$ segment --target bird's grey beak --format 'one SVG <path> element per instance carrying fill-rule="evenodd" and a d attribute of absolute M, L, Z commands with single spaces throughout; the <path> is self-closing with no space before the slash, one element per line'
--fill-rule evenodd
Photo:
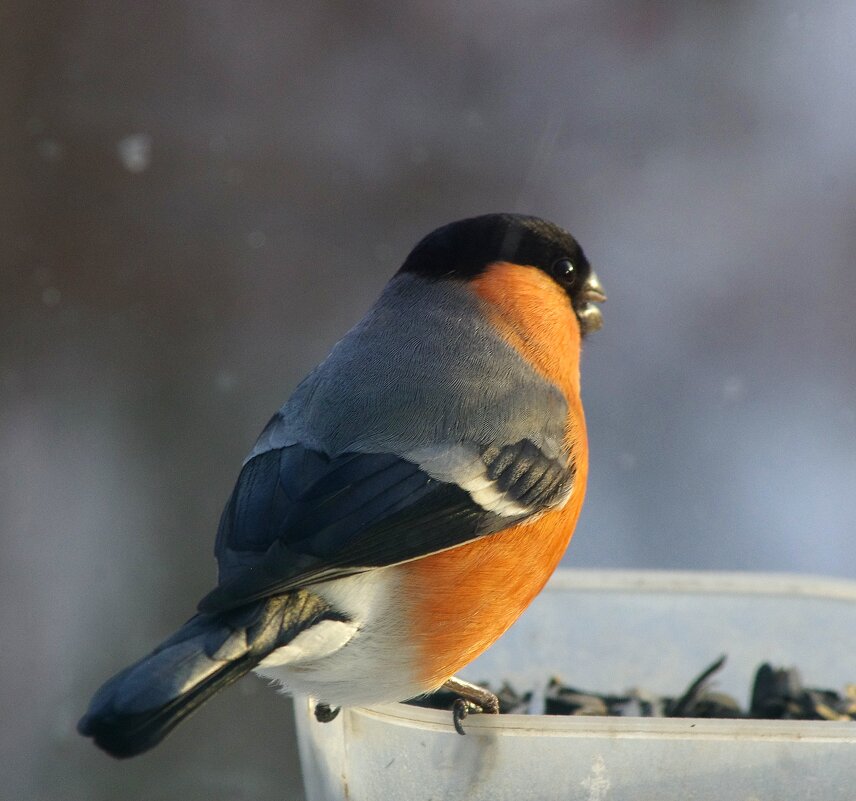
<path fill-rule="evenodd" d="M 601 310 L 595 304 L 604 302 L 607 298 L 602 286 L 593 270 L 578 293 L 575 308 L 577 316 L 580 322 L 581 332 L 584 335 L 592 333 L 602 328 L 603 320 Z"/>

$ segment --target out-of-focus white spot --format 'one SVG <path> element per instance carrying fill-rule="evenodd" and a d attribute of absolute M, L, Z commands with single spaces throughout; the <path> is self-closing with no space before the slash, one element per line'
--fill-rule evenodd
<path fill-rule="evenodd" d="M 215 377 L 215 385 L 217 390 L 223 393 L 229 392 L 237 385 L 237 378 L 234 373 L 224 370 L 220 370 Z"/>
<path fill-rule="evenodd" d="M 63 158 L 65 150 L 63 144 L 54 139 L 43 139 L 38 142 L 38 151 L 40 156 L 45 160 L 51 162 L 57 162 Z"/>
<path fill-rule="evenodd" d="M 264 247 L 266 243 L 266 235 L 260 230 L 251 231 L 247 236 L 247 242 L 250 247 L 254 249 L 260 249 Z"/>
<path fill-rule="evenodd" d="M 152 139 L 150 135 L 143 133 L 126 136 L 117 143 L 117 152 L 125 168 L 131 173 L 140 173 L 144 171 L 151 165 Z"/>
<path fill-rule="evenodd" d="M 42 291 L 42 302 L 49 307 L 55 307 L 61 302 L 61 293 L 56 287 L 48 286 Z"/>
<path fill-rule="evenodd" d="M 745 383 L 741 377 L 737 376 L 729 376 L 726 380 L 723 386 L 722 393 L 723 399 L 727 401 L 734 402 L 742 399 L 745 395 Z"/>

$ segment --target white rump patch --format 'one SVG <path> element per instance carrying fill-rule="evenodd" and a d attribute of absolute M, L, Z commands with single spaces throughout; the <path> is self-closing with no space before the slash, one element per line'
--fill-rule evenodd
<path fill-rule="evenodd" d="M 330 655 L 343 647 L 357 632 L 357 627 L 354 623 L 330 620 L 324 620 L 303 631 L 288 644 L 275 650 L 259 663 L 257 670 L 296 664 L 308 661 L 314 661 Z"/>

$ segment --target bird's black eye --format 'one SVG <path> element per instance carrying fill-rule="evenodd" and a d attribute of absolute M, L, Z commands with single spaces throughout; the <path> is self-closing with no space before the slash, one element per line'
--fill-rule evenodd
<path fill-rule="evenodd" d="M 576 269 L 574 264 L 569 258 L 564 258 L 556 261 L 552 267 L 552 273 L 556 280 L 564 284 L 569 284 L 576 278 Z"/>

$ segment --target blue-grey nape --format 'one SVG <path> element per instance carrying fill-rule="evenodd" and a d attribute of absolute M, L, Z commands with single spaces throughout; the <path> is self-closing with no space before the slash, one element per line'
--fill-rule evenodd
<path fill-rule="evenodd" d="M 509 445 L 527 438 L 549 455 L 557 455 L 564 438 L 569 405 L 560 388 L 540 374 L 521 354 L 506 342 L 490 322 L 482 301 L 464 284 L 450 282 L 434 284 L 414 275 L 402 274 L 391 280 L 368 313 L 303 381 L 264 430 L 249 458 L 268 450 L 297 443 L 331 455 L 349 452 L 400 454 L 443 443 L 466 442 L 481 447 Z"/>

